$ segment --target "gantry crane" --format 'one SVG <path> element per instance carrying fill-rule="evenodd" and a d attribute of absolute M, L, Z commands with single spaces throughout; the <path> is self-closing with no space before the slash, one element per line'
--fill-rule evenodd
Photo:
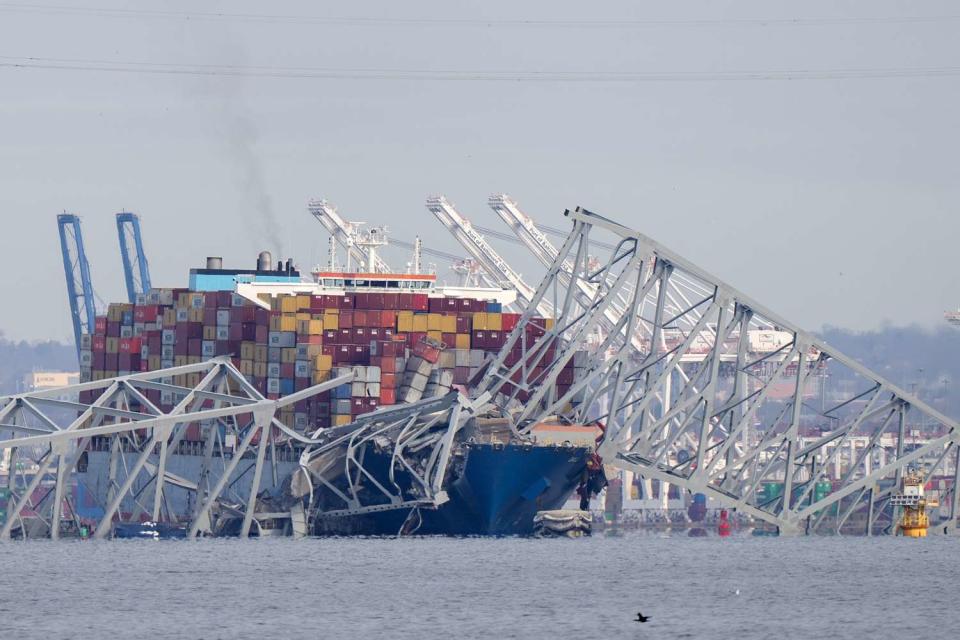
<path fill-rule="evenodd" d="M 462 216 L 444 196 L 440 195 L 429 198 L 426 203 L 427 207 L 469 254 L 474 259 L 485 269 L 490 276 L 514 288 L 525 306 L 529 304 L 536 292 L 522 278 L 489 244 L 479 232 L 475 230 L 469 220 Z M 554 317 L 553 305 L 542 299 L 537 302 L 536 311 L 544 317 Z"/>
<path fill-rule="evenodd" d="M 85 252 L 79 216 L 65 213 L 57 216 L 58 227 L 72 322 L 78 359 L 80 355 L 81 338 L 82 334 L 91 334 L 94 328 L 96 311 L 89 264 Z"/>
<path fill-rule="evenodd" d="M 337 211 L 336 207 L 324 199 L 311 199 L 308 204 L 308 210 L 326 229 L 347 252 L 348 260 L 347 269 L 351 268 L 350 262 L 354 261 L 356 265 L 365 265 L 366 270 L 371 273 L 385 273 L 390 272 L 390 267 L 376 254 L 375 247 L 386 245 L 382 228 L 374 228 L 365 233 L 361 232 L 360 227 L 363 223 L 346 221 Z"/>
<path fill-rule="evenodd" d="M 116 213 L 116 223 L 128 299 L 129 303 L 135 303 L 138 295 L 151 290 L 151 284 L 147 259 L 144 251 L 141 234 L 139 217 L 135 213 L 127 212 Z"/>

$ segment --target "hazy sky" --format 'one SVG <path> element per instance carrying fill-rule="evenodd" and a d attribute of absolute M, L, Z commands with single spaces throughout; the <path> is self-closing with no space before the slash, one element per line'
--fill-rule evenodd
<path fill-rule="evenodd" d="M 491 192 L 509 192 L 535 219 L 558 226 L 563 208 L 581 205 L 643 231 L 808 329 L 828 324 L 869 329 L 884 322 L 938 325 L 946 308 L 960 304 L 960 279 L 956 265 L 960 83 L 960 13 L 952 2 L 628 2 L 422 3 L 212 2 L 149 3 L 165 13 L 142 14 L 144 3 L 86 0 L 74 11 L 0 7 L 0 259 L 7 274 L 0 281 L 0 330 L 12 338 L 72 340 L 54 215 L 65 210 L 81 215 L 96 290 L 105 301 L 125 298 L 113 214 L 124 208 L 140 213 L 155 285 L 184 286 L 188 268 L 218 254 L 230 265 L 251 265 L 259 248 L 280 249 L 306 266 L 323 258 L 327 237 L 304 207 L 310 197 L 327 197 L 348 218 L 384 224 L 407 241 L 419 232 L 428 244 L 449 251 L 457 246 L 422 205 L 428 194 L 444 193 L 475 223 L 506 229 L 484 203 Z M 183 11 L 315 16 L 317 20 L 182 16 Z M 492 240 L 528 276 L 537 272 L 520 247 Z M 198 75 L 205 65 L 231 65 L 240 76 Z M 32 57 L 66 69 L 10 67 Z M 637 73 L 627 82 L 595 81 L 605 72 Z M 411 71 L 444 71 L 450 75 L 409 79 Z M 571 72 L 567 78 L 531 76 L 527 72 Z M 323 77 L 318 69 L 349 73 L 346 79 Z M 823 72 L 817 80 L 783 72 Z M 134 72 L 88 70 L 101 64 Z M 774 79 L 759 79 L 744 72 L 769 72 Z M 478 72 L 500 73 L 495 80 L 478 79 Z"/>

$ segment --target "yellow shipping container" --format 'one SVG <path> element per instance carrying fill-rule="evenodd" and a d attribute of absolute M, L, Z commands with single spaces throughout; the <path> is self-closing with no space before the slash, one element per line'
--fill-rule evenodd
<path fill-rule="evenodd" d="M 255 359 L 256 343 L 248 341 L 242 341 L 240 351 L 240 356 L 242 360 L 248 360 L 252 361 Z"/>
<path fill-rule="evenodd" d="M 502 331 L 502 315 L 499 313 L 495 313 L 491 312 L 486 314 L 486 321 L 487 325 L 486 329 L 492 331 Z"/>
<path fill-rule="evenodd" d="M 332 420 L 333 426 L 340 426 L 348 424 L 351 422 L 351 415 L 342 415 L 336 414 L 332 416 Z"/>
<path fill-rule="evenodd" d="M 426 332 L 428 329 L 428 314 L 414 314 L 412 321 L 412 332 Z"/>
<path fill-rule="evenodd" d="M 315 357 L 314 364 L 315 369 L 319 371 L 328 371 L 332 369 L 332 355 L 320 354 Z"/>
<path fill-rule="evenodd" d="M 313 384 L 320 384 L 329 380 L 331 374 L 330 370 L 318 370 L 313 372 L 312 381 Z"/>
<path fill-rule="evenodd" d="M 281 348 L 281 363 L 292 363 L 296 362 L 297 348 Z"/>
<path fill-rule="evenodd" d="M 459 350 L 469 350 L 471 345 L 471 338 L 470 334 L 456 334 L 455 343 L 455 348 Z"/>
<path fill-rule="evenodd" d="M 173 376 L 173 384 L 179 386 L 186 386 L 186 376 L 183 374 Z"/>
<path fill-rule="evenodd" d="M 172 328 L 176 326 L 176 313 L 175 309 L 169 308 L 163 310 L 163 326 L 166 328 Z"/>
<path fill-rule="evenodd" d="M 441 331 L 444 333 L 455 333 L 457 330 L 457 325 L 456 323 L 457 317 L 453 315 L 446 316 L 441 316 Z"/>
<path fill-rule="evenodd" d="M 396 328 L 398 332 L 405 333 L 414 331 L 414 315 L 412 311 L 399 311 L 397 315 L 397 323 Z"/>
<path fill-rule="evenodd" d="M 187 386 L 192 387 L 199 385 L 201 377 L 199 373 L 191 373 L 186 375 Z"/>
<path fill-rule="evenodd" d="M 187 356 L 187 364 L 198 364 L 204 360 L 204 358 L 200 356 Z M 195 386 L 200 383 L 198 378 L 197 383 L 190 385 Z"/>
<path fill-rule="evenodd" d="M 308 320 L 312 319 L 312 314 L 308 311 L 301 311 L 296 314 L 297 321 Z"/>
<path fill-rule="evenodd" d="M 161 356 L 149 356 L 147 360 L 148 362 L 148 366 L 149 370 L 153 371 L 161 369 Z"/>
<path fill-rule="evenodd" d="M 119 338 L 115 337 L 107 337 L 105 340 L 105 347 L 106 353 L 118 353 L 119 349 Z"/>
<path fill-rule="evenodd" d="M 436 313 L 427 313 L 427 331 L 442 331 L 442 324 L 441 320 L 442 316 Z"/>
<path fill-rule="evenodd" d="M 254 364 L 253 360 L 243 359 L 240 362 L 240 371 L 243 375 L 252 376 L 253 374 Z"/>
<path fill-rule="evenodd" d="M 298 318 L 296 332 L 301 335 L 307 335 L 309 332 L 310 324 L 311 320 L 299 320 Z"/>
<path fill-rule="evenodd" d="M 286 332 L 295 332 L 297 329 L 297 320 L 295 316 L 291 315 L 283 315 L 279 317 L 279 331 Z"/>
<path fill-rule="evenodd" d="M 311 307 L 311 296 L 308 294 L 301 294 L 297 296 L 297 306 L 298 310 L 309 310 Z"/>
<path fill-rule="evenodd" d="M 442 341 L 442 331 L 428 331 L 426 336 L 430 339 L 440 342 Z"/>
<path fill-rule="evenodd" d="M 263 378 L 267 376 L 267 362 L 253 362 L 253 375 L 257 377 Z"/>
<path fill-rule="evenodd" d="M 488 330 L 487 323 L 487 313 L 483 312 L 477 312 L 473 314 L 472 321 L 472 326 L 473 330 Z"/>
<path fill-rule="evenodd" d="M 268 347 L 264 345 L 257 344 L 255 348 L 254 355 L 254 361 L 259 362 L 266 363 L 268 360 L 268 353 L 269 355 Z"/>
<path fill-rule="evenodd" d="M 280 324 L 281 316 L 271 316 L 269 324 L 269 330 L 275 332 L 280 330 Z"/>
<path fill-rule="evenodd" d="M 323 314 L 323 326 L 324 330 L 339 330 L 339 317 L 337 313 L 332 313 L 328 311 Z"/>
<path fill-rule="evenodd" d="M 319 319 L 315 319 L 308 322 L 308 335 L 321 335 L 325 327 L 323 320 Z"/>
<path fill-rule="evenodd" d="M 296 296 L 287 295 L 279 297 L 280 303 L 280 310 L 285 313 L 296 313 L 298 310 L 298 304 Z"/>
<path fill-rule="evenodd" d="M 546 318 L 545 321 L 545 327 L 548 331 L 554 327 L 555 320 L 552 318 Z"/>
<path fill-rule="evenodd" d="M 92 380 L 95 381 L 103 380 L 106 377 L 104 372 L 102 371 L 97 370 L 92 372 Z"/>
<path fill-rule="evenodd" d="M 216 340 L 217 326 L 203 326 L 203 331 L 202 336 L 203 340 Z"/>

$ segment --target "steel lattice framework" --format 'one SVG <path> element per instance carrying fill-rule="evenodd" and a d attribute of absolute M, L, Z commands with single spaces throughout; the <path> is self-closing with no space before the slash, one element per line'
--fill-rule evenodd
<path fill-rule="evenodd" d="M 85 483 L 84 474 L 94 455 L 108 456 L 109 485 L 92 536 L 108 538 L 117 522 L 139 522 L 143 516 L 159 522 L 187 525 L 189 538 L 217 533 L 219 518 L 242 518 L 239 534 L 245 536 L 264 519 L 303 516 L 304 504 L 286 488 L 300 475 L 329 484 L 344 498 L 344 505 L 326 508 L 334 516 L 374 509 L 434 508 L 446 500 L 443 485 L 454 435 L 479 405 L 465 401 L 459 394 L 375 412 L 349 425 L 304 436 L 276 419 L 281 409 L 353 381 L 352 372 L 276 400 L 266 398 L 223 356 L 196 364 L 0 398 L 0 460 L 8 463 L 9 509 L 0 529 L 0 541 L 16 537 L 58 537 L 80 526 L 78 511 L 70 496 L 70 489 Z M 364 448 L 374 446 L 391 448 L 404 484 L 416 486 L 414 498 L 378 484 L 383 493 L 360 491 L 376 481 L 364 465 Z M 168 493 L 189 492 L 191 508 L 186 514 L 169 507 Z M 169 467 L 189 453 L 197 463 L 191 476 L 177 475 Z M 172 395 L 174 408 L 163 412 L 149 397 L 154 392 Z M 188 442 L 185 438 L 190 425 L 207 425 L 203 442 Z M 289 473 L 278 473 L 278 458 L 287 460 Z M 194 386 L 177 383 L 192 376 L 199 380 Z M 282 499 L 262 500 L 265 490 Z M 326 454 L 321 474 L 314 463 Z M 311 517 L 326 515 L 312 506 Z"/>
<path fill-rule="evenodd" d="M 889 501 L 905 471 L 914 466 L 943 485 L 939 530 L 955 530 L 958 511 L 958 423 L 643 234 L 580 208 L 565 213 L 574 225 L 561 248 L 546 247 L 552 261 L 517 326 L 477 387 L 513 415 L 519 431 L 551 415 L 579 423 L 601 422 L 607 431 L 599 452 L 608 464 L 705 494 L 788 533 L 823 531 L 889 531 L 898 514 Z M 545 300 L 557 310 L 557 323 L 548 330 L 533 322 L 536 307 Z M 781 343 L 761 350 L 754 339 L 760 335 L 787 336 Z M 585 352 L 586 337 L 599 328 L 604 337 L 597 347 Z M 576 379 L 557 390 L 557 382 L 572 363 Z M 510 200 L 492 203 L 506 215 L 514 206 Z M 931 435 L 918 444 L 914 425 Z M 767 484 L 781 487 L 772 496 L 760 490 Z M 829 492 L 817 490 L 825 480 L 832 480 Z"/>

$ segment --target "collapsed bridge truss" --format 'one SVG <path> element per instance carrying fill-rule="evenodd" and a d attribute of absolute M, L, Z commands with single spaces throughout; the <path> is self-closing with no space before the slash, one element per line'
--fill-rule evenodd
<path fill-rule="evenodd" d="M 601 423 L 606 433 L 599 451 L 606 464 L 699 492 L 788 533 L 824 531 L 892 531 L 899 515 L 891 500 L 907 470 L 918 470 L 927 482 L 940 483 L 940 516 L 932 518 L 934 530 L 955 531 L 958 511 L 960 433 L 958 423 L 645 235 L 580 208 L 565 213 L 573 225 L 521 318 L 477 388 L 492 393 L 503 408 L 512 411 L 520 431 L 550 416 L 560 416 L 576 423 Z M 548 329 L 533 321 L 536 308 L 544 300 L 557 310 L 557 323 Z M 583 350 L 588 335 L 600 328 L 605 338 L 595 348 Z M 759 349 L 758 339 L 780 336 L 780 342 Z M 562 379 L 572 363 L 574 379 Z M 917 424 L 927 436 L 918 443 Z"/>
<path fill-rule="evenodd" d="M 89 527 L 94 538 L 110 537 L 118 524 L 148 521 L 185 527 L 188 538 L 222 533 L 224 522 L 233 521 L 232 534 L 244 537 L 262 530 L 261 523 L 290 519 L 295 534 L 306 521 L 302 496 L 313 489 L 290 493 L 298 478 L 320 479 L 312 462 L 325 453 L 323 479 L 344 502 L 321 508 L 306 504 L 310 517 L 339 516 L 368 510 L 434 508 L 446 501 L 443 483 L 456 431 L 473 415 L 473 406 L 458 394 L 371 413 L 351 425 L 305 436 L 277 419 L 281 409 L 311 399 L 353 379 L 352 372 L 279 399 L 266 399 L 225 356 L 200 363 L 0 398 L 0 461 L 8 464 L 8 506 L 5 519 L 0 517 L 0 539 L 75 536 L 81 527 Z M 398 467 L 391 475 L 398 486 L 383 486 L 365 466 L 365 450 L 374 446 L 390 452 Z M 417 487 L 406 495 L 397 488 L 400 484 Z M 94 504 L 83 512 L 80 494 Z M 156 402 L 157 394 L 170 394 L 166 403 Z"/>

